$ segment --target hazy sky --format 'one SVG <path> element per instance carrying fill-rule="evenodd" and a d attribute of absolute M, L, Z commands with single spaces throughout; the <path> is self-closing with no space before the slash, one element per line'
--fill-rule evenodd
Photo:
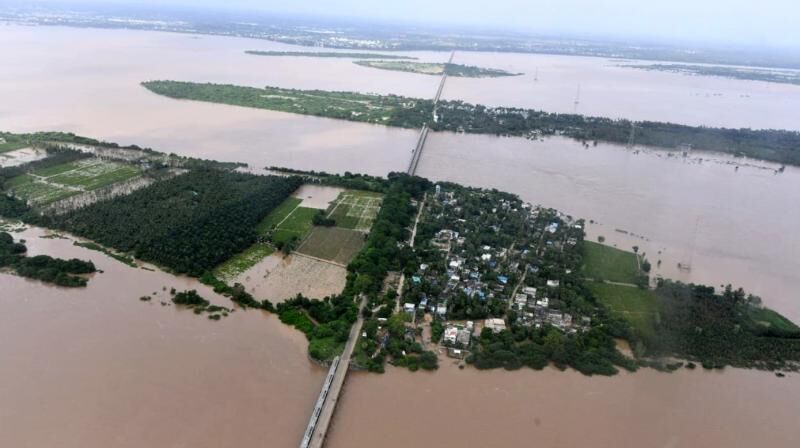
<path fill-rule="evenodd" d="M 614 36 L 624 39 L 633 37 L 644 38 L 662 38 L 721 43 L 779 46 L 800 48 L 800 0 L 489 0 L 284 0 L 77 0 L 83 3 L 134 3 L 151 6 L 168 4 L 193 6 L 210 5 L 222 8 L 251 9 L 262 11 L 412 22 L 475 25 L 544 34 L 552 34 L 560 32 Z M 68 0 L 50 0 L 66 4 L 75 2 Z"/>

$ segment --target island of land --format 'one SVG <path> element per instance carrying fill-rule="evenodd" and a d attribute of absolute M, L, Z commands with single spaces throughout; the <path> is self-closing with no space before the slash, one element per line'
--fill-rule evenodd
<path fill-rule="evenodd" d="M 584 221 L 553 209 L 526 203 L 513 194 L 446 183 L 435 184 L 420 177 L 394 173 L 385 178 L 348 173 L 340 175 L 271 168 L 261 174 L 241 173 L 238 165 L 172 156 L 133 146 L 127 147 L 62 133 L 6 134 L 4 138 L 43 150 L 47 157 L 0 170 L 0 216 L 86 239 L 79 244 L 98 250 L 133 269 L 146 269 L 130 259 L 142 260 L 168 272 L 195 277 L 235 303 L 231 308 L 211 304 L 195 291 L 170 291 L 173 302 L 215 322 L 238 309 L 254 308 L 277 314 L 282 322 L 306 334 L 309 356 L 322 363 L 332 362 L 351 343 L 353 366 L 381 373 L 386 363 L 414 370 L 436 370 L 441 355 L 480 369 L 571 368 L 588 375 L 613 375 L 621 369 L 632 371 L 645 367 L 663 370 L 736 367 L 772 370 L 780 374 L 800 368 L 800 327 L 763 305 L 759 298 L 727 285 L 719 291 L 712 287 L 649 278 L 651 263 L 637 246 L 624 250 L 585 240 Z M 25 246 L 6 233 L 0 234 L 0 263 L 8 271 L 65 286 L 84 286 L 85 275 L 94 271 L 92 263 L 25 256 Z M 283 282 L 281 296 L 268 295 L 262 285 Z M 327 289 L 308 290 L 309 278 L 316 282 L 331 281 Z M 311 201 L 314 189 L 325 192 L 327 200 Z M 358 321 L 362 330 L 351 336 L 351 328 Z"/>
<path fill-rule="evenodd" d="M 353 62 L 358 65 L 385 70 L 398 71 L 438 76 L 446 73 L 449 76 L 458 77 L 481 78 L 494 77 L 517 76 L 521 73 L 513 73 L 503 70 L 449 63 L 411 62 L 405 61 L 359 60 Z"/>
<path fill-rule="evenodd" d="M 677 73 L 686 75 L 699 76 L 711 76 L 742 80 L 750 80 L 774 83 L 789 84 L 800 85 L 800 71 L 794 70 L 767 69 L 763 68 L 722 66 L 716 65 L 668 64 L 625 64 L 620 66 L 626 68 Z"/>
<path fill-rule="evenodd" d="M 391 59 L 404 60 L 412 60 L 417 59 L 416 57 L 378 53 L 337 52 L 298 51 L 270 51 L 248 50 L 244 52 L 251 55 L 264 56 L 302 57 L 333 58 L 368 59 L 382 59 L 387 60 Z"/>
<path fill-rule="evenodd" d="M 475 105 L 459 101 L 438 101 L 435 105 L 433 100 L 390 95 L 382 95 L 314 90 L 301 90 L 272 87 L 259 88 L 220 84 L 173 81 L 148 81 L 141 84 L 152 92 L 172 98 L 227 104 L 407 128 L 419 128 L 427 124 L 431 130 L 526 137 L 531 139 L 557 135 L 573 138 L 581 141 L 588 146 L 594 142 L 601 141 L 632 146 L 637 145 L 676 150 L 682 155 L 694 150 L 719 152 L 784 164 L 800 166 L 800 132 L 784 130 L 758 130 L 702 127 L 659 122 L 613 119 L 572 114 L 559 114 L 527 109 Z"/>

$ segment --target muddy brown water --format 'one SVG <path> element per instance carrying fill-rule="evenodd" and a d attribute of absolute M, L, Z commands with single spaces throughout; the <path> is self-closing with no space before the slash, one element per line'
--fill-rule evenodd
<path fill-rule="evenodd" d="M 296 446 L 325 373 L 307 360 L 305 337 L 258 312 L 237 312 L 217 323 L 173 307 L 139 302 L 138 297 L 167 287 L 196 288 L 216 302 L 228 303 L 192 280 L 130 268 L 100 254 L 71 246 L 70 241 L 37 239 L 34 229 L 25 234 L 32 252 L 93 259 L 105 273 L 96 276 L 86 290 L 64 290 L 0 273 L 0 400 L 0 446 L 41 447 L 236 446 Z M 197 157 L 336 172 L 350 171 L 382 175 L 405 169 L 418 132 L 235 107 L 171 100 L 147 92 L 137 84 L 147 79 L 172 79 L 433 96 L 437 77 L 373 70 L 339 59 L 267 58 L 243 55 L 244 49 L 292 49 L 296 47 L 243 39 L 131 31 L 1 26 L 0 45 L 5 62 L 0 73 L 0 129 L 13 131 L 60 130 Z M 792 418 L 798 414 L 798 376 L 779 379 L 768 373 L 729 369 L 723 372 L 681 372 L 669 375 L 646 371 L 609 378 L 586 378 L 574 372 L 480 372 L 444 367 L 433 375 L 392 370 L 385 376 L 354 375 L 349 382 L 330 437 L 332 446 L 496 446 L 505 444 L 547 446 L 795 446 L 800 436 Z M 540 143 L 487 136 L 431 135 L 420 163 L 419 175 L 508 190 L 529 200 L 600 222 L 587 228 L 591 239 L 601 235 L 623 248 L 639 244 L 651 260 L 663 258 L 660 275 L 713 284 L 732 282 L 762 295 L 767 304 L 798 320 L 797 227 L 800 180 L 795 167 L 776 177 L 771 171 L 711 162 L 696 163 L 604 144 L 587 150 L 568 140 L 552 139 Z M 534 107 L 557 112 L 572 112 L 577 86 L 582 84 L 578 113 L 730 126 L 797 128 L 799 87 L 619 69 L 604 59 L 458 53 L 456 61 L 526 72 L 526 77 L 449 80 L 443 96 L 488 104 Z M 447 54 L 418 53 L 425 60 L 446 60 Z M 678 271 L 677 262 L 692 262 L 692 272 Z M 532 82 L 530 69 L 538 67 L 540 81 Z M 616 232 L 617 227 L 646 239 Z"/>
<path fill-rule="evenodd" d="M 170 301 L 162 288 L 195 289 L 212 302 L 231 307 L 231 302 L 191 279 L 131 268 L 97 252 L 73 246 L 70 240 L 38 238 L 42 231 L 32 228 L 17 236 L 25 239 L 32 255 L 43 253 L 91 260 L 104 272 L 93 276 L 86 289 L 63 289 L 0 273 L 2 315 L 0 331 L 0 447 L 144 447 L 294 446 L 301 437 L 325 371 L 307 360 L 305 336 L 261 312 L 239 310 L 215 323 L 180 307 L 160 305 L 160 301 Z M 155 294 L 149 303 L 141 302 L 138 297 Z"/>

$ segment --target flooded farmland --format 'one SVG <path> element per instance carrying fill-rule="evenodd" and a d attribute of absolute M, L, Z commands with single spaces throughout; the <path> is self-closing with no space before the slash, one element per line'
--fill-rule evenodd
<path fill-rule="evenodd" d="M 170 288 L 195 288 L 212 301 L 230 303 L 192 280 L 132 269 L 98 253 L 74 247 L 70 241 L 40 239 L 36 229 L 23 233 L 32 253 L 91 259 L 102 269 L 85 290 L 62 290 L 0 273 L 0 302 L 5 306 L 0 331 L 0 446 L 28 447 L 253 446 L 296 446 L 325 373 L 307 360 L 305 336 L 260 312 L 236 312 L 219 322 L 159 303 L 141 303 L 137 297 Z M 370 69 L 340 59 L 272 58 L 244 55 L 246 49 L 299 49 L 291 46 L 244 39 L 134 31 L 0 26 L 0 48 L 6 61 L 0 73 L 0 129 L 11 131 L 63 130 L 195 157 L 334 172 L 350 171 L 380 175 L 405 169 L 418 132 L 230 106 L 170 100 L 150 93 L 138 85 L 147 79 L 172 79 L 433 96 L 438 78 Z M 714 284 L 732 282 L 764 296 L 764 302 L 796 320 L 800 319 L 797 221 L 800 174 L 794 167 L 777 176 L 772 170 L 729 165 L 733 160 L 714 155 L 721 163 L 667 157 L 659 151 L 634 152 L 611 144 L 585 149 L 576 142 L 555 138 L 544 141 L 431 133 L 418 172 L 427 177 L 507 190 L 523 197 L 598 222 L 587 227 L 592 240 L 601 235 L 624 249 L 639 244 L 662 276 Z M 798 412 L 798 375 L 779 380 L 769 373 L 735 370 L 662 374 L 647 370 L 610 378 L 588 378 L 573 372 L 480 372 L 446 365 L 434 375 L 391 370 L 385 376 L 358 374 L 350 378 L 331 435 L 331 446 L 464 446 L 527 445 L 535 436 L 538 446 L 794 446 L 800 437 L 792 419 Z M 449 80 L 443 97 L 487 104 L 532 107 L 553 111 L 716 125 L 799 129 L 800 87 L 621 69 L 609 59 L 458 53 L 456 62 L 526 72 L 518 78 Z M 425 60 L 445 60 L 446 54 L 422 53 Z M 677 269 L 678 262 L 691 264 L 691 271 Z"/>

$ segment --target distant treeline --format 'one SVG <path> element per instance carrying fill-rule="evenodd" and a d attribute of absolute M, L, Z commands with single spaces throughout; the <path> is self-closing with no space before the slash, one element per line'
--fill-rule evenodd
<path fill-rule="evenodd" d="M 199 276 L 256 242 L 256 224 L 295 190 L 299 187 L 301 180 L 297 177 L 266 177 L 209 169 L 198 169 L 171 179 L 156 183 L 143 189 L 58 216 L 31 217 L 30 221 L 46 227 L 62 229 L 124 252 L 132 253 L 135 257 L 164 266 L 176 272 Z"/>
<path fill-rule="evenodd" d="M 619 120 L 570 114 L 560 114 L 519 108 L 489 107 L 456 101 L 440 101 L 437 105 L 437 122 L 432 121 L 433 105 L 432 100 L 342 92 L 310 91 L 269 87 L 264 89 L 238 86 L 169 81 L 150 81 L 142 84 L 154 92 L 170 97 L 236 105 L 408 128 L 417 128 L 428 122 L 432 130 L 515 136 L 562 135 L 586 142 L 599 141 L 621 144 L 632 142 L 637 145 L 674 149 L 689 148 L 726 153 L 785 164 L 800 165 L 800 133 L 795 131 L 710 128 L 658 122 Z"/>
<path fill-rule="evenodd" d="M 649 121 L 637 122 L 585 116 L 573 114 L 560 114 L 515 108 L 493 108 L 456 101 L 438 102 L 438 121 L 430 125 L 433 130 L 460 131 L 471 133 L 524 136 L 533 132 L 545 135 L 562 135 L 584 141 L 601 141 L 622 144 L 632 143 L 639 145 L 675 149 L 689 146 L 694 149 L 722 152 L 785 164 L 800 165 L 800 133 L 794 131 L 737 129 L 700 127 Z"/>
<path fill-rule="evenodd" d="M 310 51 L 306 52 L 298 51 L 268 51 L 248 50 L 244 53 L 260 56 L 279 56 L 302 57 L 337 58 L 368 59 L 414 60 L 418 58 L 415 57 L 388 54 L 370 53 L 336 52 L 316 52 Z"/>
<path fill-rule="evenodd" d="M 723 77 L 732 79 L 747 80 L 800 85 L 800 72 L 794 71 L 722 66 L 702 65 L 674 64 L 625 64 L 620 67 L 629 68 L 678 73 L 687 75 Z"/>
<path fill-rule="evenodd" d="M 34 279 L 64 287 L 81 287 L 86 286 L 87 280 L 77 275 L 92 273 L 96 271 L 94 264 L 90 262 L 77 259 L 63 260 L 44 255 L 39 255 L 31 257 L 26 256 L 27 249 L 24 244 L 14 242 L 12 235 L 5 232 L 0 232 L 0 268 L 9 268 L 21 276 Z"/>

